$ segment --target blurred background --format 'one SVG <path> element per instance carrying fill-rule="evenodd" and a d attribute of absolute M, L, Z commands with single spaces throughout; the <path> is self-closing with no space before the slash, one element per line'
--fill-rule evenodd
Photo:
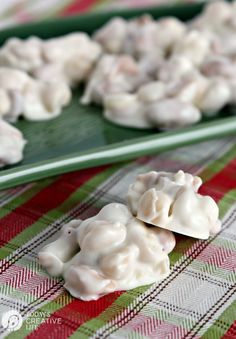
<path fill-rule="evenodd" d="M 120 1 L 114 0 L 0 0 L 0 28 L 19 23 L 38 20 L 56 16 L 67 16 L 82 13 L 87 11 L 106 10 L 118 8 L 129 7 L 156 6 L 154 5 L 182 2 L 197 2 L 197 0 L 118 0 Z"/>

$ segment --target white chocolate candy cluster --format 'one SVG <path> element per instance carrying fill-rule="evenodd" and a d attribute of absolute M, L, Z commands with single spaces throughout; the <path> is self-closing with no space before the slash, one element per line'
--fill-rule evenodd
<path fill-rule="evenodd" d="M 57 117 L 61 112 L 63 107 L 69 103 L 71 98 L 71 92 L 70 87 L 84 80 L 88 75 L 101 52 L 101 47 L 84 33 L 75 33 L 64 37 L 56 38 L 45 41 L 35 37 L 32 37 L 24 41 L 17 38 L 10 38 L 0 50 L 0 119 L 4 119 L 10 122 L 16 121 L 20 115 L 29 120 L 34 121 L 47 120 Z M 25 142 L 20 132 L 2 121 L 0 121 L 2 134 L 0 137 L 0 160 L 1 166 L 15 163 L 22 159 L 22 154 Z M 16 136 L 10 140 L 11 134 Z"/>
<path fill-rule="evenodd" d="M 226 80 L 222 78 L 208 78 L 196 71 L 192 72 L 186 72 L 188 64 L 183 65 L 185 58 L 177 57 L 168 62 L 170 67 L 176 68 L 174 73 L 168 71 L 169 67 L 161 69 L 159 78 L 168 79 L 168 82 L 162 81 L 151 82 L 141 86 L 135 94 L 126 93 L 122 93 L 106 95 L 104 102 L 104 116 L 109 120 L 125 126 L 141 128 L 153 127 L 164 128 L 173 128 L 186 126 L 198 122 L 202 116 L 201 112 L 207 112 L 203 114 L 210 116 L 225 106 L 229 101 L 233 102 L 233 97 L 232 92 L 228 86 Z M 231 83 L 234 85 L 234 95 L 236 100 L 236 81 Z"/>
<path fill-rule="evenodd" d="M 142 222 L 133 217 L 131 213 L 125 205 L 113 203 L 102 208 L 100 212 L 94 217 L 82 221 L 73 221 L 63 227 L 60 237 L 54 242 L 44 247 L 39 254 L 39 261 L 48 271 L 51 275 L 63 275 L 65 282 L 65 288 L 74 296 L 83 300 L 95 300 L 104 295 L 114 291 L 131 289 L 135 287 L 156 282 L 166 277 L 170 271 L 168 253 L 172 251 L 175 245 L 175 239 L 172 232 L 152 227 L 148 227 Z"/>
<path fill-rule="evenodd" d="M 115 123 L 129 127 L 142 128 L 172 128 L 185 126 L 196 123 L 201 119 L 202 115 L 213 116 L 227 104 L 234 104 L 236 100 L 236 78 L 235 74 L 236 62 L 236 8 L 235 3 L 231 4 L 219 1 L 205 6 L 205 11 L 189 23 L 183 23 L 172 17 L 160 19 L 156 21 L 147 15 L 127 21 L 118 17 L 111 20 L 94 34 L 94 39 L 101 44 L 106 52 L 116 54 L 128 54 L 136 58 L 140 68 L 151 78 L 166 88 L 163 95 L 152 100 L 152 109 L 148 102 L 140 100 L 139 93 L 140 88 L 131 95 L 120 86 L 119 90 L 104 92 L 104 117 Z M 156 88 L 152 86 L 147 88 L 154 92 L 149 96 L 153 98 Z"/>
<path fill-rule="evenodd" d="M 77 33 L 72 33 L 62 37 L 54 38 L 44 41 L 36 37 L 32 37 L 26 40 L 22 40 L 15 38 L 9 39 L 0 51 L 0 66 L 15 68 L 25 71 L 39 79 L 49 82 L 54 81 L 58 81 L 65 82 L 71 86 L 86 79 L 96 61 L 100 55 L 101 51 L 101 47 L 96 42 L 92 41 L 86 33 L 79 32 Z"/>
<path fill-rule="evenodd" d="M 22 159 L 24 147 L 26 143 L 20 131 L 6 123 L 3 119 L 10 122 L 15 122 L 19 116 L 23 116 L 26 120 L 36 121 L 52 119 L 59 115 L 63 107 L 69 103 L 71 96 L 70 88 L 64 83 L 51 82 L 49 83 L 33 79 L 23 71 L 4 67 L 0 67 L 0 166 L 17 163 Z"/>
<path fill-rule="evenodd" d="M 188 126 L 198 122 L 204 115 L 212 117 L 226 105 L 236 104 L 236 4 L 218 1 L 207 5 L 201 14 L 189 22 L 184 23 L 173 17 L 166 17 L 155 20 L 148 14 L 128 20 L 117 17 L 112 19 L 94 33 L 92 39 L 85 32 L 74 32 L 67 35 L 46 40 L 34 36 L 24 40 L 17 38 L 10 38 L 0 49 L 0 118 L 13 122 L 21 115 L 29 120 L 45 120 L 57 117 L 61 112 L 63 107 L 69 103 L 71 96 L 70 89 L 81 83 L 85 83 L 85 90 L 81 100 L 82 104 L 94 103 L 104 106 L 103 114 L 106 119 L 119 125 L 135 128 L 147 128 L 170 129 Z"/>
<path fill-rule="evenodd" d="M 176 173 L 158 172 L 151 172 L 138 176 L 136 181 L 130 186 L 127 197 L 128 207 L 122 204 L 114 203 L 109 204 L 102 208 L 98 214 L 83 221 L 79 220 L 74 220 L 63 226 L 59 238 L 42 248 L 38 255 L 40 264 L 53 276 L 63 276 L 65 282 L 64 287 L 75 297 L 84 300 L 95 300 L 104 295 L 119 290 L 127 290 L 140 286 L 157 282 L 167 277 L 170 272 L 170 263 L 168 255 L 175 247 L 175 237 L 171 231 L 202 239 L 206 239 L 220 230 L 221 226 L 218 216 L 218 208 L 213 199 L 208 196 L 202 196 L 197 192 L 202 182 L 200 178 L 180 171 Z"/>
<path fill-rule="evenodd" d="M 112 19 L 103 27 L 94 33 L 94 39 L 101 44 L 106 52 L 116 54 L 129 54 L 137 58 L 141 58 L 148 54 L 155 53 L 160 49 L 163 55 L 169 51 L 176 41 L 180 40 L 183 36 L 186 30 L 185 24 L 173 17 L 164 18 L 157 21 L 153 20 L 151 16 L 147 15 L 140 16 L 141 17 L 128 21 L 118 17 Z"/>
<path fill-rule="evenodd" d="M 61 112 L 63 107 L 70 103 L 71 93 L 70 87 L 86 79 L 101 52 L 101 47 L 84 33 L 73 33 L 64 37 L 56 38 L 44 41 L 36 37 L 31 37 L 26 40 L 21 40 L 17 38 L 12 38 L 7 41 L 0 50 L 0 118 L 13 122 L 20 116 L 32 121 L 48 120 L 57 117 Z M 21 160 L 23 145 L 22 143 L 17 144 L 14 138 L 11 144 L 18 156 L 13 156 L 5 157 L 1 165 L 11 164 Z M 0 145 L 1 150 L 7 155 L 8 149 L 6 142 Z"/>
<path fill-rule="evenodd" d="M 37 121 L 50 119 L 56 117 L 61 111 L 62 107 L 68 104 L 71 95 L 68 87 L 63 83 L 57 83 L 53 82 L 49 83 L 38 81 L 30 77 L 25 73 L 19 70 L 4 67 L 0 67 L 0 117 L 10 121 L 16 121 L 19 116 L 22 115 L 27 119 Z"/>
<path fill-rule="evenodd" d="M 24 147 L 26 143 L 21 132 L 17 130 L 17 129 L 1 119 L 0 120 L 0 167 L 1 167 L 8 164 L 14 164 L 22 160 L 23 152 Z"/>
<path fill-rule="evenodd" d="M 187 97 L 188 95 L 187 91 L 183 87 L 178 89 L 178 96 L 172 97 L 173 85 L 170 89 L 164 82 L 156 81 L 140 87 L 136 94 L 129 94 L 125 93 L 106 95 L 104 102 L 104 108 L 105 106 L 104 116 L 109 120 L 121 125 L 139 128 L 155 127 L 162 128 L 174 128 L 189 125 L 195 123 L 201 119 L 201 114 L 198 108 L 192 104 L 190 100 L 184 100 L 183 96 Z"/>
<path fill-rule="evenodd" d="M 81 100 L 82 104 L 88 104 L 94 102 L 98 104 L 102 104 L 104 98 L 107 94 L 112 93 L 132 92 L 136 89 L 142 84 L 150 80 L 146 74 L 142 71 L 138 64 L 131 56 L 127 55 L 122 55 L 118 56 L 105 54 L 103 55 L 92 73 L 90 78 L 86 86 L 85 92 Z"/>
<path fill-rule="evenodd" d="M 127 197 L 128 205 L 131 209 L 133 214 L 139 219 L 150 224 L 154 225 L 179 233 L 189 236 L 202 239 L 207 239 L 210 235 L 214 235 L 220 230 L 221 226 L 219 219 L 219 213 L 218 206 L 210 196 L 203 196 L 197 192 L 202 183 L 201 179 L 190 174 L 180 171 L 175 174 L 166 172 L 154 172 L 154 171 L 142 175 L 138 175 L 136 182 L 130 186 Z"/>

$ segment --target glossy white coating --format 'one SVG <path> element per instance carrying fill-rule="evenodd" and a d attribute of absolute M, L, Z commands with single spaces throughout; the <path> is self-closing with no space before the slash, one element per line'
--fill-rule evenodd
<path fill-rule="evenodd" d="M 177 55 L 182 56 L 188 59 L 196 66 L 200 66 L 209 52 L 210 48 L 210 44 L 208 38 L 206 37 L 201 33 L 193 30 L 193 31 L 188 32 L 186 35 L 176 42 L 173 52 L 174 55 Z"/>
<path fill-rule="evenodd" d="M 36 37 L 31 37 L 25 40 L 14 38 L 9 39 L 0 50 L 0 66 L 12 67 L 26 72 L 44 81 L 50 82 L 53 81 L 64 81 L 71 86 L 87 78 L 94 64 L 100 55 L 101 53 L 101 46 L 91 39 L 86 33 L 76 32 L 64 36 L 46 40 L 42 40 Z"/>
<path fill-rule="evenodd" d="M 114 55 L 110 55 L 104 54 L 95 68 L 90 77 L 86 87 L 85 92 L 81 100 L 82 104 L 88 104 L 94 102 L 100 104 L 103 102 L 104 96 L 108 94 L 121 93 L 125 93 L 133 91 L 139 87 L 142 84 L 148 81 L 150 79 L 142 71 L 138 64 L 131 56 L 127 55 L 122 55 L 118 56 Z"/>
<path fill-rule="evenodd" d="M 32 36 L 26 40 L 22 40 L 18 38 L 11 38 L 7 40 L 0 50 L 0 67 L 9 67 L 19 69 L 26 72 L 31 72 L 35 69 L 39 67 L 43 64 L 42 51 L 42 47 L 43 41 L 36 37 Z"/>
<path fill-rule="evenodd" d="M 10 164 L 14 164 L 22 160 L 23 154 L 23 150 L 26 143 L 23 136 L 21 132 L 14 127 L 9 124 L 1 119 L 0 120 L 0 167 Z"/>
<path fill-rule="evenodd" d="M 64 77 L 68 85 L 73 86 L 86 79 L 92 70 L 95 63 L 100 56 L 101 52 L 101 46 L 91 39 L 86 33 L 76 32 L 60 37 L 47 40 L 43 43 L 42 51 L 45 63 L 36 73 L 39 78 L 50 81 L 50 75 L 47 76 L 47 72 L 44 68 L 54 67 L 55 76 L 56 76 L 55 67 L 58 71 L 58 78 Z"/>
<path fill-rule="evenodd" d="M 152 225 L 154 225 L 182 234 L 201 239 L 206 239 L 211 235 L 217 234 L 221 227 L 221 223 L 219 219 L 219 210 L 217 205 L 210 196 L 203 196 L 197 192 L 202 183 L 200 178 L 184 172 L 180 170 L 176 173 L 160 172 L 150 172 L 145 174 L 139 175 L 134 183 L 130 185 L 127 197 L 128 206 L 131 208 L 133 214 L 139 219 Z"/>
<path fill-rule="evenodd" d="M 124 53 L 131 55 L 139 59 L 155 51 L 160 50 L 166 53 L 174 44 L 178 40 L 184 35 L 186 28 L 184 24 L 176 18 L 172 17 L 164 18 L 156 21 L 149 15 L 146 14 L 137 18 L 126 21 L 122 18 L 117 17 L 112 19 L 105 25 L 95 32 L 94 39 L 101 44 L 105 51 L 109 53 L 121 54 Z"/>
<path fill-rule="evenodd" d="M 76 234 L 77 229 L 81 223 L 81 220 L 73 220 L 66 224 L 62 227 L 59 233 L 59 237 L 52 242 L 42 248 L 38 254 L 39 261 L 42 266 L 47 270 L 50 275 L 54 276 L 58 276 L 62 275 L 64 268 L 64 264 L 74 256 L 79 250 L 79 246 L 77 241 Z"/>
<path fill-rule="evenodd" d="M 150 121 L 152 122 L 153 126 L 158 127 L 164 129 L 169 129 L 191 125 L 197 122 L 201 119 L 201 112 L 193 104 L 186 102 L 182 101 L 177 98 L 168 98 L 152 103 L 148 106 L 147 114 Z"/>
<path fill-rule="evenodd" d="M 184 99 L 187 95 L 186 93 L 182 93 L 182 98 L 179 90 L 175 95 L 175 97 L 170 96 L 170 89 L 162 82 L 157 81 L 141 86 L 136 94 L 130 94 L 122 93 L 118 94 L 106 95 L 104 101 L 104 115 L 107 119 L 120 125 L 139 128 L 147 128 L 154 127 L 167 129 L 190 125 L 200 120 L 201 114 L 197 107 L 192 104 L 193 98 L 189 101 Z M 196 96 L 196 90 L 193 95 Z"/>
<path fill-rule="evenodd" d="M 192 62 L 187 57 L 180 55 L 173 55 L 172 57 L 166 60 L 164 60 L 159 69 L 157 74 L 157 78 L 161 81 L 169 83 L 169 82 L 173 81 L 180 80 L 182 76 L 191 73 L 195 70 L 195 68 Z"/>
<path fill-rule="evenodd" d="M 102 208 L 98 214 L 81 222 L 73 221 L 64 227 L 58 240 L 44 247 L 39 254 L 39 261 L 46 268 L 50 274 L 57 275 L 63 275 L 65 282 L 65 288 L 74 296 L 83 300 L 95 300 L 104 295 L 114 291 L 131 289 L 139 286 L 156 282 L 166 277 L 170 271 L 170 265 L 168 255 L 173 249 L 175 245 L 175 239 L 172 232 L 157 228 L 147 226 L 142 222 L 133 217 L 128 208 L 124 205 L 116 203 L 112 203 Z M 68 229 L 71 233 L 68 236 Z"/>
<path fill-rule="evenodd" d="M 62 107 L 69 103 L 71 95 L 69 87 L 64 83 L 59 83 L 55 82 L 47 83 L 36 80 L 32 78 L 22 71 L 5 67 L 0 67 L 0 117 L 10 121 L 16 121 L 19 116 L 22 115 L 29 120 L 45 120 L 53 118 L 61 113 Z"/>
<path fill-rule="evenodd" d="M 192 21 L 184 23 L 173 17 L 168 17 L 155 20 L 147 14 L 134 19 L 127 20 L 117 17 L 111 20 L 94 34 L 94 39 L 100 43 L 105 51 L 116 54 L 126 53 L 135 57 L 144 73 L 149 76 L 151 81 L 155 80 L 166 83 L 166 89 L 164 101 L 160 103 L 158 98 L 154 105 L 155 109 L 148 118 L 148 108 L 135 96 L 131 97 L 127 92 L 131 92 L 136 95 L 134 88 L 125 89 L 125 86 L 120 86 L 118 90 L 113 90 L 109 92 L 117 95 L 105 99 L 105 107 L 104 114 L 107 119 L 121 125 L 138 128 L 157 127 L 166 128 L 183 126 L 194 123 L 200 119 L 202 115 L 213 116 L 226 105 L 230 103 L 235 104 L 236 98 L 236 9 L 235 3 L 218 1 L 206 5 L 204 11 Z M 154 95 L 154 91 L 150 90 L 150 98 Z M 167 111 L 169 116 L 164 117 Z M 128 102 L 132 103 L 129 107 Z"/>

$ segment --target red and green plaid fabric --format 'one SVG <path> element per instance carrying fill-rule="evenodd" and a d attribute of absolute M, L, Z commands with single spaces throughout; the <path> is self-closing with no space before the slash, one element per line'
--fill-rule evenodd
<path fill-rule="evenodd" d="M 128 338 L 132 339 L 153 338 L 161 339 L 198 338 L 212 339 L 223 338 L 236 338 L 236 303 L 235 299 L 236 261 L 236 138 L 226 138 L 179 149 L 152 157 L 144 157 L 132 162 L 122 163 L 71 173 L 0 192 L 0 315 L 11 309 L 18 310 L 23 318 L 23 325 L 19 330 L 11 333 L 0 326 L 0 337 L 17 338 L 98 338 Z M 206 241 L 177 236 L 177 244 L 171 255 L 171 275 L 160 283 L 128 291 L 119 292 L 108 295 L 96 301 L 84 302 L 71 297 L 64 289 L 62 279 L 49 277 L 37 262 L 37 253 L 40 248 L 52 240 L 64 223 L 75 218 L 86 218 L 98 212 L 101 207 L 110 202 L 124 202 L 128 185 L 132 182 L 137 174 L 152 170 L 176 171 L 180 169 L 200 175 L 204 182 L 200 193 L 211 195 L 219 204 L 223 227 L 220 233 Z M 31 20 L 53 15 L 67 15 L 91 9 L 155 4 L 162 2 L 158 0 L 143 1 L 139 0 L 108 1 L 60 0 L 41 1 L 19 0 L 1 0 L 0 11 L 0 26 Z"/>
<path fill-rule="evenodd" d="M 12 338 L 104 338 L 213 338 L 236 338 L 236 306 L 235 302 L 236 260 L 236 138 L 228 138 L 181 148 L 152 157 L 144 157 L 132 162 L 127 162 L 79 171 L 1 192 L 0 197 L 0 239 L 2 247 L 0 251 L 0 287 L 1 299 L 0 314 L 12 309 L 18 310 L 24 319 L 22 327 L 17 331 L 9 333 L 1 327 L 0 336 Z M 177 244 L 171 255 L 171 275 L 160 283 L 131 290 L 109 294 L 96 301 L 84 302 L 71 297 L 64 289 L 62 279 L 49 277 L 37 261 L 37 252 L 42 246 L 51 241 L 63 224 L 74 218 L 87 218 L 97 212 L 101 207 L 110 202 L 124 202 L 128 185 L 132 182 L 137 174 L 152 170 L 161 170 L 176 171 L 180 169 L 200 176 L 205 181 L 201 189 L 201 194 L 210 194 L 218 203 L 223 224 L 222 231 L 216 236 L 204 241 L 177 235 Z"/>

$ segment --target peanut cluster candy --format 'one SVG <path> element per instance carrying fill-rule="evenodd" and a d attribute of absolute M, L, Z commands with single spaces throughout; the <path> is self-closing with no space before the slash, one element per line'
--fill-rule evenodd
<path fill-rule="evenodd" d="M 65 282 L 65 288 L 74 296 L 83 300 L 95 300 L 105 294 L 118 290 L 126 290 L 139 286 L 152 283 L 163 279 L 170 273 L 170 265 L 168 253 L 172 251 L 175 245 L 175 238 L 171 232 L 153 227 L 148 227 L 142 222 L 133 217 L 128 208 L 123 204 L 112 203 L 102 208 L 96 216 L 82 221 L 73 221 L 63 227 L 60 237 L 52 243 L 46 246 L 40 251 L 39 256 L 40 263 L 47 269 L 50 274 L 57 275 L 63 275 Z"/>
<path fill-rule="evenodd" d="M 131 56 L 125 55 L 121 55 L 117 56 L 104 54 L 100 60 L 94 70 L 91 74 L 86 87 L 85 92 L 81 100 L 82 104 L 88 104 L 94 102 L 98 104 L 102 104 L 105 96 L 109 94 L 120 93 L 126 93 L 131 92 L 138 88 L 141 84 L 145 83 L 150 80 L 148 76 L 146 76 L 135 60 Z"/>
<path fill-rule="evenodd" d="M 112 203 L 103 207 L 98 214 L 83 221 L 75 219 L 62 227 L 59 238 L 45 246 L 38 254 L 39 261 L 49 274 L 56 276 L 62 275 L 65 281 L 64 287 L 75 297 L 85 300 L 96 300 L 103 295 L 120 290 L 127 290 L 140 286 L 157 282 L 167 277 L 170 272 L 170 263 L 168 255 L 173 249 L 175 245 L 175 237 L 171 231 L 202 239 L 206 239 L 220 230 L 221 224 L 218 218 L 218 207 L 212 198 L 198 194 L 198 190 L 202 183 L 199 177 L 181 171 L 174 173 L 152 171 L 138 176 L 136 180 L 129 188 L 127 198 L 128 207 L 122 204 Z"/>
<path fill-rule="evenodd" d="M 33 79 L 24 72 L 19 70 L 4 67 L 0 67 L 0 117 L 10 121 L 16 121 L 19 116 L 22 115 L 29 120 L 47 120 L 59 115 L 63 106 L 67 105 L 70 99 L 71 95 L 69 87 L 63 83 L 58 83 L 54 82 L 48 83 Z"/>
<path fill-rule="evenodd" d="M 101 47 L 96 42 L 92 41 L 86 33 L 76 32 L 61 37 L 49 39 L 45 41 L 35 37 L 31 37 L 27 40 L 23 40 L 16 38 L 12 38 L 7 41 L 0 50 L 0 66 L 9 67 L 22 70 L 37 78 L 47 82 L 56 81 L 63 81 L 72 86 L 86 79 L 92 69 L 94 64 L 101 54 Z"/>
<path fill-rule="evenodd" d="M 214 235 L 220 230 L 221 226 L 219 218 L 219 210 L 217 205 L 211 197 L 199 195 L 198 190 L 202 183 L 199 177 L 180 171 L 176 173 L 158 172 L 153 171 L 142 175 L 139 175 L 136 180 L 129 188 L 127 196 L 128 205 L 131 209 L 132 213 L 139 219 L 149 224 L 153 225 L 185 235 L 201 239 L 207 239 L 210 235 Z"/>
<path fill-rule="evenodd" d="M 190 102 L 185 101 L 178 97 L 171 97 L 168 92 L 169 90 L 166 84 L 157 81 L 149 83 L 140 87 L 136 94 L 119 93 L 105 96 L 104 103 L 105 110 L 104 113 L 105 118 L 120 125 L 139 128 L 144 128 L 157 127 L 165 129 L 186 126 L 195 123 L 200 120 L 201 116 L 200 111 Z"/>
<path fill-rule="evenodd" d="M 137 18 L 127 21 L 122 18 L 117 17 L 112 19 L 105 25 L 103 27 L 96 31 L 93 37 L 98 43 L 100 43 L 106 52 L 114 54 L 129 54 L 139 59 L 159 49 L 163 55 L 167 53 L 176 42 L 182 38 L 186 30 L 185 24 L 178 20 L 177 18 L 171 17 L 164 18 L 156 21 L 149 15 L 144 15 Z"/>

